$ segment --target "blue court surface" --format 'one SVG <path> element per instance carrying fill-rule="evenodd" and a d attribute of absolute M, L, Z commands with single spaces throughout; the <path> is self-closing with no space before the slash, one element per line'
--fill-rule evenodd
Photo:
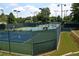
<path fill-rule="evenodd" d="M 10 40 L 12 42 L 22 42 L 26 41 L 30 39 L 32 39 L 32 37 L 36 35 L 38 32 L 36 31 L 43 31 L 44 29 L 42 28 L 47 27 L 49 29 L 47 30 L 55 29 L 60 25 L 58 24 L 47 24 L 43 25 L 40 25 L 36 27 L 31 27 L 19 28 L 15 30 L 17 31 L 8 31 L 10 32 L 6 31 L 0 31 L 0 41 L 9 41 Z M 21 30 L 21 31 L 20 32 L 20 30 Z"/>

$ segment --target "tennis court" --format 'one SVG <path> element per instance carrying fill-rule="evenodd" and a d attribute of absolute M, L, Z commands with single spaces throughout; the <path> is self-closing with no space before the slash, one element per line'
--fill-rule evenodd
<path fill-rule="evenodd" d="M 46 24 L 44 25 L 40 25 L 36 27 L 26 27 L 26 28 L 22 30 L 22 29 L 19 30 L 15 29 L 15 31 L 0 31 L 0 49 L 2 50 L 9 51 L 10 49 L 10 52 L 23 53 L 21 54 L 35 55 L 46 52 L 46 51 L 50 51 L 56 49 L 57 48 L 58 40 L 60 32 L 60 24 Z M 43 28 L 46 27 L 45 29 Z"/>

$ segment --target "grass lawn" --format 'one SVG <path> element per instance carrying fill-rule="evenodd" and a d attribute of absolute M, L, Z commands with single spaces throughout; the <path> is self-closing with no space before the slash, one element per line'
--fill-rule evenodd
<path fill-rule="evenodd" d="M 57 51 L 47 54 L 52 56 L 54 56 L 52 55 L 57 56 L 62 55 L 67 53 L 70 52 L 74 52 L 79 51 L 79 47 L 77 43 L 75 42 L 74 41 L 72 37 L 70 36 L 70 32 L 61 32 L 61 39 L 59 47 Z"/>

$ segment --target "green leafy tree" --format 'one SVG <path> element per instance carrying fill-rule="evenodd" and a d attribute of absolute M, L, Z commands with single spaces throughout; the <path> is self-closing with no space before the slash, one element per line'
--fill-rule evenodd
<path fill-rule="evenodd" d="M 24 21 L 26 23 L 30 22 L 30 23 L 34 21 L 32 19 L 34 18 L 30 16 L 28 17 L 26 17 Z"/>
<path fill-rule="evenodd" d="M 51 23 L 52 22 L 56 22 L 57 20 L 57 18 L 53 16 L 51 17 L 50 18 Z"/>
<path fill-rule="evenodd" d="M 70 16 L 69 14 L 69 16 L 65 16 L 63 19 L 64 24 L 69 23 L 71 23 L 71 19 L 72 20 Z"/>
<path fill-rule="evenodd" d="M 16 18 L 16 23 L 25 23 L 25 18 L 23 18 L 19 17 L 21 18 Z"/>
<path fill-rule="evenodd" d="M 60 20 L 63 19 L 59 16 L 58 16 L 56 21 L 59 22 L 64 22 Z"/>
<path fill-rule="evenodd" d="M 38 22 L 37 16 L 33 16 L 32 19 L 33 17 L 33 22 Z"/>
<path fill-rule="evenodd" d="M 79 3 L 73 3 L 72 6 L 72 14 L 71 12 L 72 18 L 72 22 L 76 23 L 79 22 Z"/>
<path fill-rule="evenodd" d="M 49 8 L 40 8 L 41 11 L 37 16 L 38 21 L 47 22 L 49 21 L 49 18 L 50 12 Z"/>
<path fill-rule="evenodd" d="M 7 21 L 7 17 L 3 12 L 0 16 L 0 22 L 6 22 Z"/>
<path fill-rule="evenodd" d="M 8 16 L 8 18 L 7 23 L 12 24 L 16 23 L 15 22 L 15 15 L 14 17 L 13 13 L 10 13 Z"/>

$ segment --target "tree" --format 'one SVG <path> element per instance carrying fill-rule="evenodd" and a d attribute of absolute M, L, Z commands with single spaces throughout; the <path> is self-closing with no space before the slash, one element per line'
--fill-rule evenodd
<path fill-rule="evenodd" d="M 62 19 L 60 16 L 57 17 L 57 20 L 56 20 L 57 22 L 61 22 L 61 19 Z M 63 21 L 62 21 L 63 22 Z"/>
<path fill-rule="evenodd" d="M 52 22 L 56 22 L 57 20 L 57 18 L 53 16 L 51 17 L 50 18 L 51 23 Z"/>
<path fill-rule="evenodd" d="M 79 3 L 73 3 L 72 6 L 72 14 L 71 12 L 72 18 L 72 22 L 76 23 L 79 22 Z"/>
<path fill-rule="evenodd" d="M 0 22 L 6 22 L 7 21 L 7 17 L 3 12 L 0 16 Z"/>
<path fill-rule="evenodd" d="M 16 23 L 15 22 L 15 15 L 14 17 L 13 13 L 10 13 L 8 16 L 8 18 L 7 23 L 12 24 Z"/>
<path fill-rule="evenodd" d="M 33 17 L 33 22 L 38 22 L 37 17 L 38 16 L 33 16 L 32 19 Z"/>
<path fill-rule="evenodd" d="M 30 17 L 26 17 L 24 21 L 25 23 L 29 22 L 33 22 L 32 18 L 34 17 L 28 16 Z"/>
<path fill-rule="evenodd" d="M 37 20 L 40 21 L 44 22 L 48 22 L 49 20 L 50 11 L 49 8 L 40 8 L 41 12 L 37 15 Z"/>
<path fill-rule="evenodd" d="M 25 23 L 25 18 L 23 18 L 19 17 L 21 18 L 16 18 L 16 23 Z"/>
<path fill-rule="evenodd" d="M 63 19 L 64 24 L 69 23 L 71 23 L 71 19 L 72 21 L 70 14 L 69 16 L 65 16 Z"/>

